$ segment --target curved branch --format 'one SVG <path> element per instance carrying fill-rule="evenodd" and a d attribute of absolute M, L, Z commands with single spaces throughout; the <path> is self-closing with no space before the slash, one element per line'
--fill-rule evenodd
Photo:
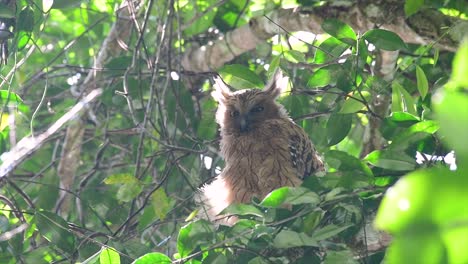
<path fill-rule="evenodd" d="M 281 9 L 275 10 L 265 16 L 251 19 L 249 23 L 226 33 L 224 37 L 216 41 L 212 44 L 199 47 L 193 46 L 183 55 L 182 65 L 186 71 L 204 72 L 216 69 L 243 53 L 254 49 L 259 44 L 279 33 L 302 31 L 306 31 L 318 34 L 323 33 L 321 25 L 325 19 L 336 18 L 348 24 L 356 31 L 363 32 L 378 27 L 395 32 L 407 43 L 426 44 L 435 43 L 440 48 L 453 51 L 468 31 L 468 21 L 444 15 L 436 10 L 428 9 L 423 10 L 406 19 L 404 15 L 402 3 L 392 3 L 380 6 L 371 4 L 363 6 L 358 3 L 353 3 L 346 6 L 335 6 L 331 4 L 314 8 L 309 10 L 296 8 L 292 9 Z M 391 13 L 387 10 L 399 10 Z M 431 20 L 432 16 L 438 19 Z M 387 7 L 391 4 L 394 6 Z M 389 15 L 394 17 L 387 17 Z"/>

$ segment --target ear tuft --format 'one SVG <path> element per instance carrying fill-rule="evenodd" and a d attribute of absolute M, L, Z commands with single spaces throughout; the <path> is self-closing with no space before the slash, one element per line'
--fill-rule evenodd
<path fill-rule="evenodd" d="M 227 98 L 229 98 L 232 94 L 232 93 L 229 87 L 222 79 L 219 75 L 215 76 L 214 79 L 215 83 L 214 88 L 215 88 L 211 95 L 217 102 L 225 102 Z"/>
<path fill-rule="evenodd" d="M 278 67 L 270 80 L 267 84 L 264 89 L 264 93 L 265 92 L 269 94 L 273 97 L 275 98 L 279 96 L 286 88 L 287 84 L 287 79 L 283 77 L 282 71 Z"/>

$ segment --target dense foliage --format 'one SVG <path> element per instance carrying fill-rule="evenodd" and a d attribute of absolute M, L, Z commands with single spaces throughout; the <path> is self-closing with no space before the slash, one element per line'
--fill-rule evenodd
<path fill-rule="evenodd" d="M 210 72 L 186 71 L 180 65 L 187 48 L 209 44 L 230 31 L 274 10 L 299 5 L 308 8 L 325 4 L 318 1 L 223 1 L 205 0 L 169 1 L 142 1 L 131 6 L 134 13 L 115 16 L 119 5 L 114 1 L 20 1 L 14 6 L 0 0 L 0 19 L 14 35 L 6 38 L 0 30 L 0 46 L 9 45 L 8 60 L 1 65 L 0 82 L 1 121 L 0 132 L 1 173 L 5 172 L 6 159 L 21 139 L 31 135 L 37 139 L 93 89 L 102 89 L 102 96 L 84 107 L 88 110 L 69 119 L 66 128 L 50 134 L 11 172 L 0 175 L 0 263 L 170 263 L 174 261 L 194 263 L 287 263 L 288 259 L 297 263 L 380 263 L 385 256 L 386 263 L 468 263 L 468 143 L 468 41 L 461 43 L 457 52 L 439 49 L 436 40 L 428 45 L 406 43 L 392 31 L 376 28 L 362 32 L 337 19 L 327 19 L 320 25 L 325 34 L 279 31 L 278 35 L 249 52 L 237 55 L 229 64 Z M 279 98 L 293 119 L 306 130 L 326 162 L 327 172 L 307 178 L 302 187 L 276 189 L 265 199 L 228 207 L 225 212 L 238 215 L 240 220 L 233 226 L 218 226 L 196 216 L 200 209 L 194 200 L 198 187 L 216 175 L 224 164 L 218 152 L 219 136 L 214 118 L 216 105 L 210 95 L 215 70 L 234 88 L 260 88 L 278 67 L 290 78 L 288 92 Z M 403 8 L 408 16 L 430 7 L 465 20 L 468 8 L 462 1 L 425 1 L 407 1 Z M 109 59 L 97 63 L 117 20 L 123 17 L 133 29 L 120 41 Z M 396 66 L 388 75 L 380 73 L 382 56 L 395 56 Z M 83 138 L 72 150 L 64 148 L 66 138 Z M 75 154 L 77 149 L 79 154 L 73 162 L 63 163 L 65 156 Z M 69 136 L 74 125 L 82 128 L 82 135 Z M 76 168 L 72 179 L 68 178 L 67 169 Z"/>

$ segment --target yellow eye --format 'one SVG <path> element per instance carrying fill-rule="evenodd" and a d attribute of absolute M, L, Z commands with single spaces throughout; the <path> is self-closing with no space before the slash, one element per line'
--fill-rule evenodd
<path fill-rule="evenodd" d="M 235 110 L 230 112 L 231 117 L 235 117 L 239 116 L 239 111 Z"/>
<path fill-rule="evenodd" d="M 257 106 L 253 108 L 249 111 L 252 113 L 256 113 L 261 112 L 265 109 L 264 108 L 263 106 Z"/>

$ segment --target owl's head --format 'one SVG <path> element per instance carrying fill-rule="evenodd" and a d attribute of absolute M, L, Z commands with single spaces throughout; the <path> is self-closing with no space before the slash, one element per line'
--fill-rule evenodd
<path fill-rule="evenodd" d="M 216 115 L 216 119 L 221 128 L 223 133 L 228 134 L 242 134 L 247 133 L 256 129 L 266 120 L 284 118 L 288 116 L 283 106 L 277 103 L 276 99 L 281 93 L 284 81 L 281 70 L 277 70 L 272 78 L 262 90 L 256 89 L 246 89 L 237 91 L 233 91 L 219 76 L 215 78 L 215 89 L 211 96 L 219 103 Z"/>

